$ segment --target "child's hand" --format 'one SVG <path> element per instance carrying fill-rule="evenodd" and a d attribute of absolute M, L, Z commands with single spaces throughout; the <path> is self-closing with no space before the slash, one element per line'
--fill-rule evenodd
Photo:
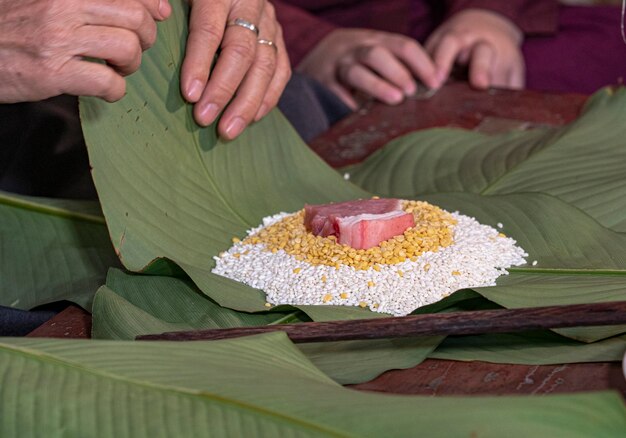
<path fill-rule="evenodd" d="M 490 11 L 478 9 L 468 9 L 454 15 L 435 30 L 424 45 L 436 64 L 438 80 L 444 81 L 448 77 L 455 62 L 469 67 L 469 81 L 473 87 L 484 89 L 491 86 L 518 89 L 523 88 L 525 83 L 525 66 L 520 47 L 523 40 L 523 35 L 520 29 L 506 17 Z"/>
<path fill-rule="evenodd" d="M 298 70 L 316 79 L 325 85 L 354 110 L 359 106 L 353 93 L 357 91 L 376 98 L 383 102 L 392 105 L 400 103 L 405 97 L 415 93 L 417 86 L 414 77 L 418 78 L 429 87 L 434 88 L 439 86 L 435 73 L 435 66 L 423 47 L 413 39 L 402 35 L 373 30 L 351 29 L 338 29 L 330 33 L 315 46 L 298 66 Z"/>

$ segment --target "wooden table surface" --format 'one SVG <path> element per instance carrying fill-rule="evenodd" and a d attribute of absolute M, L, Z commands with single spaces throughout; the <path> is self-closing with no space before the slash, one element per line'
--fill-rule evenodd
<path fill-rule="evenodd" d="M 464 84 L 457 83 L 445 86 L 430 98 L 412 98 L 399 106 L 391 107 L 371 102 L 360 111 L 347 117 L 311 143 L 311 147 L 332 166 L 339 167 L 358 162 L 394 138 L 411 131 L 440 126 L 460 127 L 494 133 L 514 129 L 530 129 L 538 125 L 561 125 L 576 119 L 587 97 L 575 94 L 557 94 L 522 91 L 491 90 L 486 93 L 472 90 Z M 539 366 L 496 364 L 481 362 L 463 362 L 429 359 L 410 369 L 388 371 L 372 381 L 352 386 L 357 389 L 384 392 L 438 396 L 443 395 L 497 395 L 566 393 L 610 389 L 618 391 L 626 398 L 626 383 L 620 362 L 570 364 Z M 91 315 L 78 307 L 71 306 L 28 335 L 33 337 L 88 338 L 91 330 Z"/>

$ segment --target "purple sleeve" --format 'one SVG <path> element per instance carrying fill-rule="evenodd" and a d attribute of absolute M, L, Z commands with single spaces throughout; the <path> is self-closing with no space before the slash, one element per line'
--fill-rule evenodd
<path fill-rule="evenodd" d="M 280 0 L 272 0 L 272 3 L 275 7 L 277 18 L 282 27 L 288 53 L 293 66 L 297 66 L 307 54 L 311 50 L 327 35 L 334 30 L 336 26 L 309 13 L 305 10 Z"/>
<path fill-rule="evenodd" d="M 558 2 L 555 0 L 446 0 L 448 8 L 447 15 L 450 16 L 464 9 L 476 8 L 489 10 L 500 14 L 506 17 L 516 24 L 522 31 L 526 35 L 550 35 L 556 33 L 558 26 Z"/>

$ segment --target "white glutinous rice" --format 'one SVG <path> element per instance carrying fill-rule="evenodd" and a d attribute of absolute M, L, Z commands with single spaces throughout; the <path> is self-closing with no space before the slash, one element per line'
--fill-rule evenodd
<path fill-rule="evenodd" d="M 527 256 L 524 250 L 516 245 L 516 241 L 502 234 L 495 228 L 478 223 L 474 218 L 457 213 L 450 214 L 456 221 L 452 231 L 453 243 L 434 252 L 430 251 L 395 264 L 380 264 L 373 268 L 358 270 L 348 265 L 330 266 L 321 264 L 315 265 L 280 250 L 272 252 L 262 243 L 253 244 L 236 240 L 230 249 L 215 257 L 216 265 L 212 272 L 262 290 L 266 293 L 267 302 L 273 305 L 287 304 L 296 305 L 339 305 L 367 307 L 371 310 L 399 316 L 407 315 L 417 308 L 437 301 L 460 289 L 477 287 L 494 286 L 499 276 L 508 274 L 507 268 L 524 264 Z M 262 225 L 247 232 L 249 237 L 291 215 L 285 212 L 263 219 Z"/>

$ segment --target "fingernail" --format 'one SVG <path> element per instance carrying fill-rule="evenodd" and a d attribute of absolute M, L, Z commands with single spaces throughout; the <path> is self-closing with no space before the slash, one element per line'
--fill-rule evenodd
<path fill-rule="evenodd" d="M 255 121 L 258 121 L 264 117 L 267 113 L 269 109 L 267 105 L 266 104 L 262 104 L 258 111 L 256 116 L 255 117 Z"/>
<path fill-rule="evenodd" d="M 243 132 L 244 128 L 245 128 L 245 124 L 244 120 L 240 117 L 236 117 L 230 121 L 230 122 L 227 126 L 225 131 L 226 135 L 229 139 L 233 139 Z"/>
<path fill-rule="evenodd" d="M 200 117 L 203 122 L 207 125 L 209 125 L 214 122 L 217 117 L 219 113 L 219 107 L 213 103 L 209 103 L 200 113 Z"/>
<path fill-rule="evenodd" d="M 436 73 L 435 83 L 436 81 L 435 87 L 439 87 L 443 84 L 446 79 L 448 75 L 446 71 L 440 71 Z"/>
<path fill-rule="evenodd" d="M 397 104 L 401 102 L 404 98 L 404 97 L 403 93 L 398 90 L 395 90 L 390 92 L 387 96 L 387 98 L 390 104 Z"/>
<path fill-rule="evenodd" d="M 168 1 L 164 0 L 159 0 L 159 11 L 163 19 L 170 15 L 169 14 L 171 11 L 171 6 L 170 6 Z"/>
<path fill-rule="evenodd" d="M 404 88 L 404 92 L 406 96 L 410 96 L 416 93 L 416 84 L 414 83 L 409 83 L 411 84 L 407 84 Z"/>
<path fill-rule="evenodd" d="M 190 102 L 196 102 L 200 99 L 202 92 L 202 83 L 198 80 L 196 79 L 191 82 L 187 91 L 187 100 Z"/>

